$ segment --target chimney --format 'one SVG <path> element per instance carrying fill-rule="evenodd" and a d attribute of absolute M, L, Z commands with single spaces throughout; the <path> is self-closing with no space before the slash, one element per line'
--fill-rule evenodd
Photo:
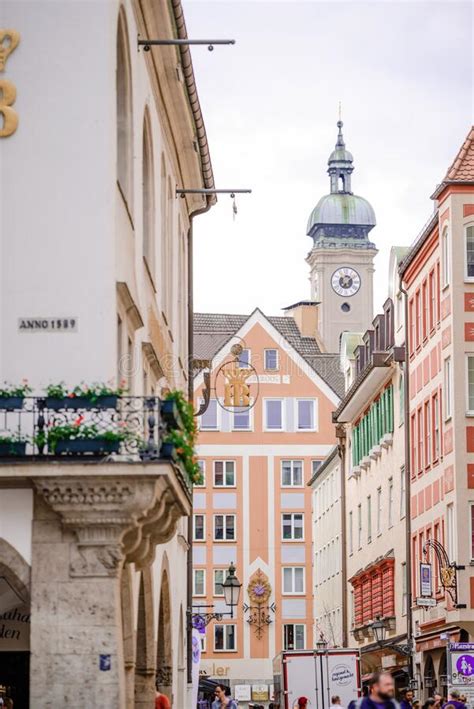
<path fill-rule="evenodd" d="M 311 337 L 316 339 L 323 352 L 321 337 L 318 328 L 319 302 L 315 301 L 300 301 L 283 309 L 286 316 L 293 317 L 300 331 L 302 337 Z"/>

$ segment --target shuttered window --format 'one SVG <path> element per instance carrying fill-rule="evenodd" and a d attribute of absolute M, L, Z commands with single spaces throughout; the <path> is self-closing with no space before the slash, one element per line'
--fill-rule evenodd
<path fill-rule="evenodd" d="M 371 406 L 369 410 L 352 430 L 352 460 L 354 466 L 358 465 L 363 458 L 369 455 L 371 449 L 380 443 L 385 434 L 393 432 L 393 386 L 389 386 Z"/>

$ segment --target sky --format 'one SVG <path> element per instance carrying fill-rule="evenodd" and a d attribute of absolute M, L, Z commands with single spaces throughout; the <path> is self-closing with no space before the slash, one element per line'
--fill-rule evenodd
<path fill-rule="evenodd" d="M 238 215 L 233 219 L 231 197 L 220 196 L 216 206 L 195 221 L 195 311 L 249 313 L 258 305 L 267 315 L 281 314 L 279 309 L 310 296 L 309 269 L 305 259 L 313 243 L 306 233 L 307 218 L 320 197 L 329 192 L 327 160 L 336 142 L 338 106 L 341 101 L 346 146 L 354 155 L 353 191 L 371 201 L 378 221 L 370 236 L 380 250 L 375 260 L 374 307 L 378 313 L 387 295 L 390 246 L 411 244 L 434 210 L 430 197 L 457 153 L 473 121 L 473 3 L 454 0 L 346 2 L 235 0 L 183 0 L 189 38 L 236 39 L 235 46 L 216 46 L 212 53 L 200 46 L 192 48 L 193 64 L 210 147 L 216 188 L 252 188 L 252 194 L 237 197 Z"/>

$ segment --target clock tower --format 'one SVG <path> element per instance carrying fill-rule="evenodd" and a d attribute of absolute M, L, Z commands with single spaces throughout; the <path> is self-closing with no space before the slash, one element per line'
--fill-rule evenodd
<path fill-rule="evenodd" d="M 306 260 L 310 267 L 311 299 L 319 303 L 319 332 L 327 352 L 338 352 L 340 337 L 344 331 L 363 332 L 368 328 L 373 318 L 373 262 L 377 249 L 367 236 L 376 223 L 374 210 L 368 201 L 352 192 L 353 155 L 346 149 L 342 132 L 343 121 L 337 121 L 338 133 L 336 145 L 328 160 L 328 172 L 330 179 L 330 194 L 322 197 L 312 212 L 308 222 L 307 233 L 313 240 L 313 246 Z"/>

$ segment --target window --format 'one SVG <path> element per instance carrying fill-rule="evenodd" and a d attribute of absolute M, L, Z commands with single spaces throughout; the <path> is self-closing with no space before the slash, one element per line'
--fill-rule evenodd
<path fill-rule="evenodd" d="M 414 299 L 412 298 L 409 304 L 409 309 L 410 331 L 410 335 L 409 350 L 411 354 L 414 353 L 416 344 L 415 339 L 416 324 L 414 310 Z"/>
<path fill-rule="evenodd" d="M 250 421 L 251 411 L 250 407 L 242 407 L 242 408 L 234 410 L 233 415 L 233 430 L 251 430 L 251 425 Z"/>
<path fill-rule="evenodd" d="M 311 461 L 312 471 L 312 476 L 314 476 L 319 469 L 322 463 L 322 461 L 320 460 L 313 460 Z"/>
<path fill-rule="evenodd" d="M 455 561 L 456 555 L 455 523 L 454 516 L 454 508 L 452 503 L 447 506 L 446 510 L 447 528 L 447 551 L 450 561 Z"/>
<path fill-rule="evenodd" d="M 425 464 L 425 468 L 429 467 L 431 463 L 431 449 L 432 445 L 431 438 L 431 424 L 430 407 L 430 403 L 428 400 L 424 405 L 424 427 L 425 439 L 424 444 Z"/>
<path fill-rule="evenodd" d="M 193 541 L 205 541 L 205 514 L 193 514 Z"/>
<path fill-rule="evenodd" d="M 283 594 L 305 594 L 305 588 L 304 567 L 283 567 L 282 571 L 283 581 Z"/>
<path fill-rule="evenodd" d="M 417 469 L 417 453 L 416 430 L 416 413 L 413 413 L 411 417 L 411 469 L 412 477 L 415 476 Z"/>
<path fill-rule="evenodd" d="M 298 430 L 315 430 L 315 400 L 304 399 L 302 400 L 297 400 L 297 426 Z"/>
<path fill-rule="evenodd" d="M 216 624 L 214 627 L 214 651 L 236 651 L 236 624 Z"/>
<path fill-rule="evenodd" d="M 267 399 L 264 401 L 265 421 L 264 429 L 268 430 L 283 430 L 283 401 L 280 399 Z"/>
<path fill-rule="evenodd" d="M 214 487 L 235 487 L 236 482 L 235 473 L 235 461 L 231 460 L 224 461 L 214 461 Z"/>
<path fill-rule="evenodd" d="M 303 462 L 296 460 L 287 460 L 281 462 L 281 483 L 282 487 L 303 487 Z"/>
<path fill-rule="evenodd" d="M 369 544 L 372 540 L 372 504 L 371 495 L 367 496 L 367 541 Z"/>
<path fill-rule="evenodd" d="M 305 625 L 301 624 L 286 624 L 283 626 L 284 632 L 284 639 L 283 644 L 285 650 L 298 650 L 305 649 Z"/>
<path fill-rule="evenodd" d="M 436 299 L 435 276 L 435 272 L 433 268 L 429 275 L 429 321 L 428 323 L 430 331 L 434 330 L 436 321 Z"/>
<path fill-rule="evenodd" d="M 424 281 L 422 288 L 422 307 L 423 311 L 422 316 L 422 336 L 424 341 L 427 337 L 428 331 L 428 322 L 429 318 L 428 313 L 428 309 L 429 305 L 428 300 L 428 292 L 427 281 Z"/>
<path fill-rule="evenodd" d="M 465 241 L 466 247 L 466 278 L 469 280 L 474 280 L 474 226 L 468 226 L 466 229 L 466 237 Z"/>
<path fill-rule="evenodd" d="M 201 633 L 200 632 L 199 636 L 201 647 L 201 653 L 205 653 L 206 651 L 206 635 Z"/>
<path fill-rule="evenodd" d="M 421 343 L 421 319 L 422 315 L 421 310 L 421 295 L 419 289 L 415 296 L 415 311 L 416 321 L 415 344 L 417 349 Z"/>
<path fill-rule="evenodd" d="M 444 360 L 444 389 L 445 393 L 444 397 L 445 411 L 445 420 L 449 419 L 452 414 L 452 376 L 451 361 L 450 356 Z"/>
<path fill-rule="evenodd" d="M 200 469 L 201 474 L 202 478 L 202 482 L 198 483 L 194 483 L 193 487 L 204 487 L 206 483 L 205 480 L 205 461 L 200 459 L 197 462 Z"/>
<path fill-rule="evenodd" d="M 388 512 L 388 522 L 389 528 L 393 526 L 393 512 L 394 496 L 394 492 L 393 479 L 391 478 L 389 479 L 388 496 L 389 494 L 388 501 L 389 505 Z"/>
<path fill-rule="evenodd" d="M 214 541 L 235 541 L 236 537 L 236 516 L 233 514 L 214 514 Z"/>
<path fill-rule="evenodd" d="M 401 371 L 399 379 L 399 425 L 403 425 L 405 416 L 405 384 L 404 373 Z"/>
<path fill-rule="evenodd" d="M 474 502 L 469 502 L 469 515 L 470 537 L 470 562 L 474 561 Z"/>
<path fill-rule="evenodd" d="M 149 270 L 152 276 L 154 275 L 154 226 L 155 222 L 154 213 L 154 188 L 155 184 L 153 170 L 153 151 L 150 124 L 148 110 L 146 110 L 143 128 L 142 157 L 142 179 L 143 187 L 142 210 L 143 252 L 143 256 L 146 261 Z"/>
<path fill-rule="evenodd" d="M 214 569 L 214 573 L 213 575 L 214 581 L 213 596 L 224 596 L 224 592 L 222 586 L 227 578 L 228 574 L 228 569 Z"/>
<path fill-rule="evenodd" d="M 439 397 L 437 393 L 432 396 L 432 406 L 433 428 L 433 460 L 435 461 L 439 459 L 440 453 L 440 427 L 439 404 Z"/>
<path fill-rule="evenodd" d="M 353 547 L 353 513 L 351 510 L 349 513 L 349 552 L 352 556 L 354 550 Z"/>
<path fill-rule="evenodd" d="M 278 349 L 265 349 L 264 354 L 264 358 L 265 370 L 279 370 L 278 353 Z"/>
<path fill-rule="evenodd" d="M 200 420 L 200 426 L 201 430 L 217 430 L 218 426 L 218 403 L 216 399 L 210 399 L 208 406 L 205 412 L 201 415 Z"/>
<path fill-rule="evenodd" d="M 193 596 L 206 596 L 206 582 L 205 569 L 193 569 Z"/>
<path fill-rule="evenodd" d="M 377 490 L 377 535 L 381 534 L 382 512 L 382 490 L 380 486 Z"/>
<path fill-rule="evenodd" d="M 421 407 L 417 410 L 417 418 L 418 440 L 418 469 L 420 472 L 423 468 L 423 463 L 424 459 L 423 452 L 423 445 L 424 441 L 423 436 L 423 411 Z"/>
<path fill-rule="evenodd" d="M 450 264 L 449 241 L 449 236 L 447 226 L 442 233 L 442 250 L 443 282 L 443 288 L 449 285 L 450 279 Z"/>
<path fill-rule="evenodd" d="M 303 541 L 304 537 L 304 527 L 303 525 L 304 517 L 303 513 L 284 513 L 282 516 L 282 540 Z"/>
<path fill-rule="evenodd" d="M 249 367 L 251 360 L 251 353 L 250 349 L 243 349 L 240 355 L 239 356 L 239 364 L 240 368 L 249 368 Z"/>
<path fill-rule="evenodd" d="M 360 503 L 358 506 L 358 549 L 361 549 L 362 545 L 362 508 Z"/>
<path fill-rule="evenodd" d="M 467 368 L 467 409 L 468 413 L 474 413 L 474 355 L 467 355 L 467 360 L 466 364 Z"/>
<path fill-rule="evenodd" d="M 406 514 L 406 487 L 405 472 L 405 468 L 403 465 L 400 470 L 400 519 L 404 518 Z"/>
<path fill-rule="evenodd" d="M 407 615 L 408 605 L 408 597 L 407 574 L 407 567 L 405 562 L 401 563 L 402 585 L 402 615 L 405 616 Z"/>

